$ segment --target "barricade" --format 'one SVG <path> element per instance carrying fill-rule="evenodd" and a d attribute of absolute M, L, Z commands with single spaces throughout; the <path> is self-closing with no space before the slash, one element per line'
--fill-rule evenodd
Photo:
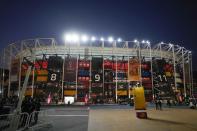
<path fill-rule="evenodd" d="M 51 128 L 52 126 L 52 121 L 49 120 L 49 114 L 48 116 L 47 111 L 35 111 L 31 113 L 29 117 L 28 124 L 28 129 L 32 131 L 34 131 L 41 128 Z"/>
<path fill-rule="evenodd" d="M 3 114 L 5 115 L 0 115 L 0 131 L 5 131 L 10 129 L 11 122 L 14 117 L 17 117 L 13 115 L 15 114 Z M 29 118 L 29 114 L 27 113 L 20 113 L 19 116 L 19 122 L 16 124 L 18 124 L 17 127 L 18 127 L 17 131 L 20 131 L 26 129 L 28 127 L 28 123 L 26 123 L 30 120 L 28 120 Z"/>

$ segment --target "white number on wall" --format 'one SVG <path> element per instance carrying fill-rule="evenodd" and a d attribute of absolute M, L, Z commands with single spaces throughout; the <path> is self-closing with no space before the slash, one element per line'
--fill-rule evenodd
<path fill-rule="evenodd" d="M 57 74 L 53 73 L 52 75 L 51 73 L 51 81 L 56 81 Z"/>
<path fill-rule="evenodd" d="M 95 80 L 96 82 L 100 81 L 100 75 L 99 74 L 95 74 Z"/>

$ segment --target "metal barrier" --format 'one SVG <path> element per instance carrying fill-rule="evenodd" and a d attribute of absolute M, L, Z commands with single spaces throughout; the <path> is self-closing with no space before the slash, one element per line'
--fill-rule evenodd
<path fill-rule="evenodd" d="M 31 113 L 29 117 L 28 124 L 28 129 L 33 131 L 41 128 L 51 128 L 52 126 L 52 121 L 49 120 L 49 114 L 48 116 L 47 111 L 35 111 Z"/>
<path fill-rule="evenodd" d="M 0 115 L 0 131 L 10 130 L 8 129 L 10 129 L 11 122 L 13 118 L 14 120 L 14 117 L 18 117 L 19 119 L 18 123 L 16 123 L 18 128 L 17 129 L 18 131 L 26 129 L 28 127 L 28 123 L 27 123 L 29 118 L 29 114 L 27 113 L 21 113 L 19 114 L 18 115 L 18 116 L 13 115 L 15 114 L 8 114 Z"/>
<path fill-rule="evenodd" d="M 13 126 L 18 127 L 17 130 L 17 131 L 21 131 L 27 129 L 34 131 L 35 130 L 42 128 L 51 128 L 52 126 L 52 121 L 49 120 L 49 116 L 46 111 L 35 111 L 30 114 L 30 115 L 27 113 L 21 113 L 17 115 L 12 114 L 8 114 L 0 115 L 0 131 L 6 131 L 12 129 L 11 127 Z M 13 123 L 11 123 L 14 118 L 15 120 L 15 122 Z"/>

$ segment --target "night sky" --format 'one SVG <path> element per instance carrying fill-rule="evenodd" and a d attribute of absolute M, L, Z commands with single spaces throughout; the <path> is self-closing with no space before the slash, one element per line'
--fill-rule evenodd
<path fill-rule="evenodd" d="M 197 53 L 196 54 L 197 46 L 197 8 L 197 4 L 195 1 L 187 0 L 183 1 L 179 0 L 146 0 L 142 1 L 138 0 L 90 0 L 91 1 L 83 0 L 12 0 L 0 0 L 0 50 L 9 43 L 29 38 L 46 37 L 53 37 L 57 39 L 57 41 L 62 42 L 64 33 L 72 30 L 73 31 L 94 35 L 98 37 L 102 36 L 107 37 L 109 36 L 120 37 L 125 40 L 132 40 L 136 38 L 140 40 L 147 39 L 154 43 L 160 42 L 161 41 L 174 43 L 183 46 L 192 51 L 193 55 L 193 61 L 196 61 Z M 194 68 L 197 69 L 195 66 L 197 62 L 194 62 Z"/>

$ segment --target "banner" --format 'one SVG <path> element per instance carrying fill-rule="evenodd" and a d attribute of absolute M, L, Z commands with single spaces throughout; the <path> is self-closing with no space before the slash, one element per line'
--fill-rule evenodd
<path fill-rule="evenodd" d="M 77 58 L 72 57 L 74 58 L 68 57 L 66 59 L 65 57 L 64 72 L 64 81 L 69 82 L 75 82 L 76 81 L 76 77 L 77 63 Z"/>
<path fill-rule="evenodd" d="M 140 81 L 140 67 L 139 60 L 135 58 L 131 58 L 133 59 L 129 59 L 129 71 L 128 80 L 131 81 Z"/>

